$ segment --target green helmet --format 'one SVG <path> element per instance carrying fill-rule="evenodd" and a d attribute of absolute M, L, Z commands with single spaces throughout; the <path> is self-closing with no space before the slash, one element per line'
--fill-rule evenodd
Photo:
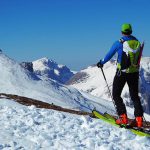
<path fill-rule="evenodd" d="M 132 28 L 131 24 L 123 24 L 121 29 L 122 33 L 127 34 L 128 35 L 129 33 L 129 35 L 132 34 Z"/>

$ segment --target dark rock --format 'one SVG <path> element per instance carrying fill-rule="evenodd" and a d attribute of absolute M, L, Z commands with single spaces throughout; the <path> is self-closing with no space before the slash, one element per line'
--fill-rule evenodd
<path fill-rule="evenodd" d="M 33 72 L 33 66 L 32 62 L 22 62 L 20 65 L 26 69 L 31 72 Z"/>

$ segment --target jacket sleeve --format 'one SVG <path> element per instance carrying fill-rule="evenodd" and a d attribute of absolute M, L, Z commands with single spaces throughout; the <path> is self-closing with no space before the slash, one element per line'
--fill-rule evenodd
<path fill-rule="evenodd" d="M 117 40 L 112 46 L 109 51 L 104 58 L 104 59 L 101 60 L 101 63 L 104 64 L 110 60 L 114 55 L 117 51 L 120 44 L 119 40 L 118 42 Z"/>

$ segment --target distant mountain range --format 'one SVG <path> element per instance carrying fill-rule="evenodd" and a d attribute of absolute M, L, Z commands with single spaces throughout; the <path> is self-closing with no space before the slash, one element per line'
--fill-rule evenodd
<path fill-rule="evenodd" d="M 48 80 L 49 78 L 59 82 L 63 84 L 65 84 L 74 74 L 67 66 L 58 64 L 52 60 L 47 59 L 49 58 L 43 57 L 45 58 L 42 58 L 38 60 L 32 62 L 33 64 L 33 70 L 36 75 L 40 78 L 45 79 L 43 80 Z"/>
<path fill-rule="evenodd" d="M 21 65 L 22 66 L 26 69 L 30 71 L 31 72 L 32 72 L 41 79 L 47 81 L 50 79 L 58 82 L 64 84 L 75 74 L 73 70 L 72 72 L 68 67 L 64 65 L 58 64 L 56 62 L 45 57 L 43 58 L 42 58 L 32 62 L 22 62 Z"/>
<path fill-rule="evenodd" d="M 54 80 L 50 78 L 46 81 L 47 80 L 42 80 L 43 77 L 41 77 L 42 75 L 46 78 L 43 74 L 40 74 L 42 69 L 47 70 L 43 73 L 50 73 L 46 71 L 48 71 L 51 69 L 47 68 L 52 66 L 50 65 L 54 65 L 52 67 L 53 71 L 57 74 L 59 70 L 61 75 L 62 73 L 62 69 L 64 69 L 64 79 L 62 81 L 66 80 L 65 72 L 71 72 L 67 67 L 58 65 L 56 63 L 52 62 L 51 62 L 47 59 L 42 59 L 42 60 L 31 63 L 32 62 L 26 63 L 21 63 L 21 65 L 16 61 L 10 58 L 6 55 L 4 53 L 0 52 L 0 76 L 1 74 L 0 81 L 0 93 L 13 94 L 41 100 L 42 101 L 49 103 L 54 103 L 55 105 L 62 106 L 69 108 L 72 108 L 80 110 L 81 106 L 80 107 L 80 102 L 84 101 L 83 102 L 88 100 L 88 98 L 85 98 L 77 89 L 61 84 L 55 80 Z M 40 70 L 37 74 L 34 72 L 33 67 L 35 70 L 35 68 Z M 55 72 L 55 69 L 60 69 L 58 70 Z M 43 64 L 47 67 L 42 66 L 42 64 Z M 39 64 L 39 69 L 38 66 L 35 66 Z M 54 78 L 54 76 L 51 77 Z M 47 76 L 50 77 L 52 76 Z M 86 106 L 86 101 L 85 104 Z"/>

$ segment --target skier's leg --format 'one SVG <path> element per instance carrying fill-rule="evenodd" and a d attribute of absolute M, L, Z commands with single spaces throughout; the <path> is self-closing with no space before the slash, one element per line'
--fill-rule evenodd
<path fill-rule="evenodd" d="M 119 116 L 123 114 L 126 114 L 126 108 L 124 102 L 123 104 L 123 99 L 121 98 L 121 94 L 124 86 L 126 82 L 126 80 L 125 73 L 123 73 L 119 76 L 118 77 L 117 72 L 114 78 L 113 85 L 113 89 L 112 93 L 113 95 L 113 99 L 114 99 L 117 110 L 117 112 Z"/>
<path fill-rule="evenodd" d="M 138 87 L 139 73 L 130 73 L 129 75 L 128 73 L 127 79 L 127 83 L 129 87 L 129 89 L 130 95 L 134 105 L 135 110 L 134 113 L 135 117 L 142 116 L 143 116 L 143 110 L 140 99 L 138 95 Z"/>

